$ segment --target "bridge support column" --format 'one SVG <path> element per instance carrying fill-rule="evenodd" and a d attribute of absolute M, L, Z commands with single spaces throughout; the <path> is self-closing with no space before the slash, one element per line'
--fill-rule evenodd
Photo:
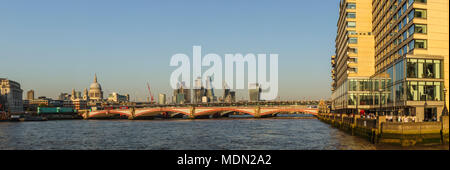
<path fill-rule="evenodd" d="M 190 109 L 189 118 L 191 119 L 195 119 L 195 107 L 191 107 Z"/>
<path fill-rule="evenodd" d="M 261 117 L 260 113 L 261 109 L 260 107 L 256 107 L 255 110 L 255 112 L 254 117 L 257 118 L 261 118 Z"/>
<path fill-rule="evenodd" d="M 89 117 L 89 113 L 91 112 L 87 111 L 84 115 L 83 113 L 84 116 L 83 117 L 84 119 L 88 119 Z"/>
<path fill-rule="evenodd" d="M 130 120 L 136 119 L 135 118 L 135 108 L 134 107 L 130 109 L 130 111 L 131 115 L 127 118 Z"/>

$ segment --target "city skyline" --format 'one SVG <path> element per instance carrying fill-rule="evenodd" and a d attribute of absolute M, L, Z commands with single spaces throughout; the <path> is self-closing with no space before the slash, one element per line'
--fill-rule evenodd
<path fill-rule="evenodd" d="M 336 8 L 338 1 L 320 2 L 308 2 L 286 1 L 282 4 L 268 1 L 254 2 L 231 1 L 214 3 L 203 1 L 185 2 L 179 1 L 120 3 L 116 1 L 98 1 L 94 2 L 82 1 L 73 2 L 41 1 L 39 2 L 11 2 L 1 7 L 0 13 L 4 22 L 4 29 L 0 34 L 4 38 L 0 40 L 0 56 L 3 63 L 9 63 L 0 67 L 0 77 L 11 79 L 20 83 L 24 92 L 33 89 L 37 96 L 45 96 L 55 98 L 62 92 L 69 93 L 73 88 L 80 91 L 88 87 L 96 73 L 104 89 L 106 95 L 115 92 L 122 94 L 130 94 L 131 99 L 145 100 L 148 95 L 146 83 L 150 83 L 154 94 L 171 94 L 172 89 L 168 88 L 170 74 L 175 68 L 169 66 L 171 56 L 178 53 L 192 54 L 192 45 L 202 45 L 204 54 L 215 53 L 222 55 L 228 53 L 279 53 L 279 96 L 284 100 L 328 99 L 332 93 L 329 89 L 331 81 L 329 63 L 329 57 L 334 51 L 335 26 L 338 12 Z M 248 92 L 237 91 L 237 99 L 248 99 Z M 323 13 L 312 19 L 307 16 L 313 13 Z"/>

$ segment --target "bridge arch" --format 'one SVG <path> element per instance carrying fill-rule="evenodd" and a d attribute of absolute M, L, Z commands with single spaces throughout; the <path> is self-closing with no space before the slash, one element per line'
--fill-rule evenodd
<path fill-rule="evenodd" d="M 114 115 L 127 116 L 131 116 L 131 112 L 130 112 L 127 110 L 103 110 L 99 111 L 89 112 L 89 118 L 102 117 L 108 117 L 105 115 Z M 104 116 L 101 116 L 102 115 Z"/>
<path fill-rule="evenodd" d="M 227 107 L 209 108 L 205 107 L 196 108 L 196 110 L 194 115 L 197 116 L 212 115 L 217 113 L 226 112 L 230 112 L 230 111 L 242 113 L 248 114 L 254 116 L 255 114 L 255 108 L 242 108 L 242 109 Z M 197 111 L 200 110 L 202 111 Z"/>
<path fill-rule="evenodd" d="M 191 114 L 183 110 L 174 108 L 152 108 L 150 109 L 144 109 L 136 110 L 135 113 L 135 117 L 149 116 L 153 116 L 161 114 L 165 112 L 180 113 L 185 115 L 189 115 Z"/>
<path fill-rule="evenodd" d="M 292 108 L 281 108 L 279 109 L 272 110 L 270 111 L 262 112 L 261 115 L 267 115 L 275 113 L 284 112 L 299 112 L 315 115 L 318 113 L 313 112 L 308 109 L 304 109 Z"/>

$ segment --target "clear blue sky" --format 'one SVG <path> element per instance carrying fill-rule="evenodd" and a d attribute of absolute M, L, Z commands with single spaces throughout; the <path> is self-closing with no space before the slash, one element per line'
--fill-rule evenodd
<path fill-rule="evenodd" d="M 170 57 L 177 53 L 185 53 L 192 57 L 192 45 L 202 45 L 202 54 L 215 53 L 222 56 L 226 53 L 279 53 L 279 94 L 282 99 L 313 99 L 330 98 L 330 57 L 334 52 L 334 43 L 338 13 L 338 0 L 228 0 L 71 0 L 0 0 L 0 77 L 18 81 L 24 91 L 34 89 L 38 96 L 56 97 L 60 92 L 71 92 L 72 87 L 79 91 L 88 88 L 96 72 L 105 93 L 117 92 L 128 93 L 139 100 L 144 100 L 147 94 L 146 81 L 150 82 L 154 93 L 170 93 L 169 80 L 170 75 L 175 68 L 169 66 Z M 247 92 L 242 92 L 239 98 L 248 96 Z"/>

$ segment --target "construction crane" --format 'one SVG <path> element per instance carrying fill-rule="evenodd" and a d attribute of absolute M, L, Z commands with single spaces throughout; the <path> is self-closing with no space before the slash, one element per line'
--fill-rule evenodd
<path fill-rule="evenodd" d="M 151 97 L 151 102 L 149 103 L 153 104 L 154 100 L 154 98 L 151 92 L 149 83 L 147 81 L 147 85 L 150 97 Z"/>

